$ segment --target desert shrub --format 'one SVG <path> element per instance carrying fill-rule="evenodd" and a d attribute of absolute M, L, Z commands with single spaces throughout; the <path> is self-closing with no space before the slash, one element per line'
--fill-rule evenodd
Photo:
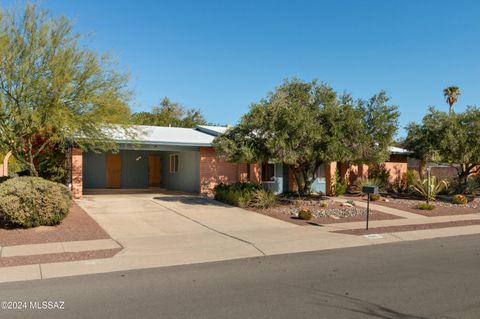
<path fill-rule="evenodd" d="M 411 190 L 414 184 L 419 180 L 420 180 L 420 176 L 417 170 L 411 169 L 409 169 L 403 174 L 402 179 L 404 182 L 404 189 L 407 191 Z"/>
<path fill-rule="evenodd" d="M 302 220 L 309 220 L 313 218 L 313 214 L 308 210 L 301 210 L 298 214 L 298 218 Z"/>
<path fill-rule="evenodd" d="M 335 180 L 334 191 L 335 195 L 338 196 L 345 194 L 348 188 L 348 184 L 346 180 L 346 179 L 340 177 L 339 173 L 337 172 Z"/>
<path fill-rule="evenodd" d="M 346 203 L 351 205 L 354 206 L 355 206 L 355 204 L 353 200 L 347 200 Z"/>
<path fill-rule="evenodd" d="M 468 200 L 466 196 L 458 194 L 459 195 L 455 195 L 452 200 L 452 203 L 455 204 L 463 205 L 468 203 Z"/>
<path fill-rule="evenodd" d="M 435 205 L 427 203 L 421 203 L 417 204 L 416 208 L 422 210 L 433 210 L 435 207 Z"/>
<path fill-rule="evenodd" d="M 465 193 L 468 194 L 475 195 L 480 194 L 480 177 L 476 176 L 477 177 L 470 177 L 467 179 L 467 183 L 465 189 Z"/>
<path fill-rule="evenodd" d="M 251 201 L 255 192 L 261 188 L 258 184 L 250 183 L 242 183 L 238 183 L 230 184 L 225 184 L 221 183 L 214 188 L 214 198 L 219 201 L 232 205 L 240 207 L 246 207 Z"/>
<path fill-rule="evenodd" d="M 431 175 L 430 180 L 430 193 L 429 195 L 428 188 L 428 179 L 419 180 L 414 183 L 413 187 L 414 191 L 415 191 L 426 199 L 431 200 L 435 200 L 437 195 L 443 191 L 448 188 L 449 183 L 445 180 L 438 181 L 436 177 Z"/>
<path fill-rule="evenodd" d="M 380 192 L 384 190 L 384 187 L 382 185 L 382 181 L 380 180 L 381 179 L 361 177 L 363 178 L 358 178 L 353 184 L 350 191 L 354 194 L 362 195 L 366 195 L 362 192 L 363 187 L 366 186 L 378 186 Z"/>
<path fill-rule="evenodd" d="M 378 194 L 372 194 L 370 197 L 371 201 L 376 201 L 380 200 L 380 195 Z"/>
<path fill-rule="evenodd" d="M 378 186 L 384 188 L 388 187 L 390 176 L 390 170 L 386 169 L 384 164 L 380 164 L 382 165 L 374 165 L 370 167 L 368 173 L 368 177 L 373 180 L 377 180 L 378 182 Z"/>
<path fill-rule="evenodd" d="M 277 201 L 276 195 L 271 191 L 270 190 L 266 190 L 262 188 L 255 191 L 251 199 L 250 204 L 252 207 L 265 208 L 269 208 L 275 206 Z"/>
<path fill-rule="evenodd" d="M 327 201 L 323 201 L 320 203 L 320 207 L 325 208 L 327 208 L 329 205 Z"/>
<path fill-rule="evenodd" d="M 68 214 L 71 202 L 71 195 L 70 191 L 66 186 L 37 177 L 19 177 L 10 179 L 0 185 L 0 213 L 3 217 L 5 221 L 11 224 L 26 228 L 44 225 L 56 225 Z"/>

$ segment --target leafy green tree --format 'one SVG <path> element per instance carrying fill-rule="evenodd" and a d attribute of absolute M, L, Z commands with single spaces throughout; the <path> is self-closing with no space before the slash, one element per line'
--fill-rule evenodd
<path fill-rule="evenodd" d="M 164 126 L 185 127 L 194 127 L 197 125 L 203 125 L 208 124 L 199 109 L 188 109 L 177 103 L 171 102 L 168 98 L 164 97 L 159 106 L 155 106 L 152 108 L 152 112 L 144 112 L 134 113 L 132 116 L 132 123 L 140 125 Z"/>
<path fill-rule="evenodd" d="M 411 123 L 407 126 L 407 137 L 405 141 L 405 146 L 414 152 L 417 158 L 421 159 L 426 162 L 435 162 L 449 164 L 457 169 L 458 179 L 463 185 L 467 184 L 468 176 L 480 172 L 480 110 L 476 107 L 468 107 L 466 111 L 461 113 L 448 113 L 439 111 L 433 108 L 429 108 L 429 113 L 424 117 L 421 124 Z"/>
<path fill-rule="evenodd" d="M 87 149 L 107 149 L 116 147 L 106 129 L 114 123 L 124 123 L 129 117 L 128 97 L 130 93 L 126 90 L 127 76 L 114 71 L 109 58 L 95 53 L 79 45 L 80 35 L 73 32 L 71 22 L 65 17 L 51 18 L 46 11 L 39 10 L 35 5 L 26 5 L 22 13 L 14 9 L 0 11 L 0 147 L 4 150 L 11 150 L 15 158 L 22 164 L 26 166 L 32 175 L 39 175 L 35 163 L 41 153 L 54 145 L 64 150 L 70 142 Z"/>
<path fill-rule="evenodd" d="M 453 110 L 453 105 L 457 102 L 458 98 L 461 94 L 459 87 L 455 86 L 451 86 L 446 88 L 443 90 L 444 97 L 446 98 L 446 101 L 449 106 L 449 112 L 452 112 Z"/>
<path fill-rule="evenodd" d="M 375 162 L 386 159 L 388 155 L 388 145 L 396 131 L 398 113 L 396 108 L 385 104 L 389 100 L 383 91 L 368 101 L 355 100 L 348 94 L 337 96 L 336 92 L 326 84 L 315 81 L 305 82 L 298 79 L 287 80 L 272 93 L 258 103 L 252 104 L 249 112 L 243 116 L 239 124 L 214 140 L 214 146 L 220 157 L 231 162 L 255 162 L 268 160 L 288 165 L 292 169 L 301 193 L 309 193 L 311 185 L 321 164 L 333 161 L 354 162 Z"/>

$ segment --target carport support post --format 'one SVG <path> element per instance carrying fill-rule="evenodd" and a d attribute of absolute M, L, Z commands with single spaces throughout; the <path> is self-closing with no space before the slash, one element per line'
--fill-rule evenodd
<path fill-rule="evenodd" d="M 367 199 L 367 206 L 366 221 L 366 230 L 368 230 L 369 226 L 369 209 L 370 197 L 370 193 L 368 193 L 367 196 L 368 196 Z"/>

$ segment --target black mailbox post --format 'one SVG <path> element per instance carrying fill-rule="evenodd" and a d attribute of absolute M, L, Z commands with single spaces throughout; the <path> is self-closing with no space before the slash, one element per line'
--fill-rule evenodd
<path fill-rule="evenodd" d="M 366 230 L 368 230 L 369 222 L 369 206 L 370 198 L 371 194 L 378 194 L 378 186 L 374 185 L 367 185 L 362 187 L 362 192 L 367 194 L 368 197 L 367 202 L 367 206 L 366 225 Z"/>

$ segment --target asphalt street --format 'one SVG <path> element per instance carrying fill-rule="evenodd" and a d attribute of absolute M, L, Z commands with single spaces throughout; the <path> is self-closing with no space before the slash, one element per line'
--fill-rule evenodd
<path fill-rule="evenodd" d="M 393 318 L 480 318 L 480 235 L 474 235 L 334 250 L 243 259 L 220 262 L 72 277 L 0 284 L 0 318 Z"/>

